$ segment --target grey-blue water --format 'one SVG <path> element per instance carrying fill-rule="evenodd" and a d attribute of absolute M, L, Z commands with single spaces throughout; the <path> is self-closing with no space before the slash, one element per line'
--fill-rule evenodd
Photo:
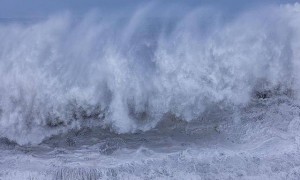
<path fill-rule="evenodd" d="M 44 17 L 16 17 L 0 14 L 0 179 L 68 179 L 73 180 L 87 179 L 91 180 L 98 179 L 300 179 L 299 139 L 300 135 L 300 103 L 299 99 L 300 87 L 300 4 L 291 2 L 266 2 L 237 8 L 231 4 L 226 7 L 209 4 L 202 4 L 193 3 L 188 6 L 174 5 L 166 7 L 166 3 L 155 3 L 145 4 L 119 12 L 116 8 L 110 12 L 95 9 L 79 15 L 72 11 L 46 12 Z"/>

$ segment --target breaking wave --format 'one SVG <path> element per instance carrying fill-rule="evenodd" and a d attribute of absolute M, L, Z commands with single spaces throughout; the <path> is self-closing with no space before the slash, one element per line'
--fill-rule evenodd
<path fill-rule="evenodd" d="M 252 98 L 267 98 L 273 94 L 287 94 L 296 101 L 298 96 L 300 85 L 300 61 L 300 5 L 274 5 L 244 11 L 229 17 L 210 7 L 195 8 L 178 16 L 174 16 L 179 8 L 170 9 L 157 17 L 151 12 L 156 6 L 152 4 L 140 9 L 128 17 L 91 12 L 82 17 L 77 17 L 67 12 L 31 22 L 0 22 L 0 136 L 21 144 L 36 144 L 53 135 L 88 126 L 99 127 L 119 133 L 131 133 L 150 130 L 163 120 L 165 116 L 172 116 L 182 121 L 193 122 L 201 121 L 201 116 L 210 108 L 228 108 L 238 112 L 240 108 L 248 105 Z"/>

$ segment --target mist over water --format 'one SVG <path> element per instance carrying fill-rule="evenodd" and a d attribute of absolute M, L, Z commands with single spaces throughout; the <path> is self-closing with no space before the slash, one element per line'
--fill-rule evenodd
<path fill-rule="evenodd" d="M 81 17 L 70 11 L 54 13 L 42 18 L 12 19 L 0 18 L 0 136 L 4 169 L 0 177 L 19 179 L 23 176 L 29 178 L 46 179 L 50 177 L 42 173 L 49 169 L 47 163 L 56 164 L 54 168 L 50 168 L 54 179 L 78 179 L 123 178 L 149 179 L 187 177 L 191 179 L 206 178 L 247 178 L 259 174 L 258 179 L 277 177 L 281 179 L 299 177 L 298 160 L 299 131 L 300 53 L 300 3 L 270 3 L 266 2 L 259 6 L 236 7 L 237 10 L 210 4 L 186 6 L 182 3 L 162 8 L 164 3 L 151 3 L 138 6 L 128 13 L 111 11 L 90 10 Z M 32 152 L 33 169 L 41 164 L 39 171 L 24 170 L 21 164 L 26 162 L 28 158 L 25 152 Z M 5 155 L 16 152 L 21 158 L 12 172 L 8 167 L 9 157 Z M 276 159 L 284 159 L 285 165 L 275 168 Z M 92 164 L 97 164 L 93 169 L 89 169 Z M 277 147 L 281 151 L 271 152 Z M 157 163 L 161 170 L 155 170 Z M 125 156 L 136 157 L 129 160 Z M 147 174 L 148 168 L 154 172 Z M 80 164 L 75 166 L 71 161 Z M 237 155 L 244 159 L 240 161 Z"/>

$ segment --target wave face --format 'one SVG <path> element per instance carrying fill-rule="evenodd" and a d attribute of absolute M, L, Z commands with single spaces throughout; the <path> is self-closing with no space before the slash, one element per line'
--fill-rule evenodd
<path fill-rule="evenodd" d="M 46 138 L 75 129 L 81 129 L 87 126 L 108 129 L 117 133 L 131 133 L 152 130 L 168 115 L 187 122 L 201 122 L 203 113 L 213 108 L 227 108 L 238 113 L 242 107 L 246 107 L 254 97 L 267 97 L 270 90 L 279 93 L 292 92 L 291 98 L 297 101 L 300 84 L 299 64 L 300 54 L 300 4 L 265 6 L 241 11 L 231 15 L 211 7 L 196 7 L 184 12 L 175 7 L 155 15 L 151 12 L 158 6 L 151 4 L 137 10 L 130 16 L 110 16 L 96 12 L 91 12 L 79 18 L 68 12 L 49 16 L 49 18 L 28 22 L 12 22 L 0 23 L 0 136 L 21 144 L 38 144 Z"/>

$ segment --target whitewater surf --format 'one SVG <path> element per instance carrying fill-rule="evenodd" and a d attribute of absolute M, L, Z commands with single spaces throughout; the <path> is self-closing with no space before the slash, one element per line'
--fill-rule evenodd
<path fill-rule="evenodd" d="M 300 179 L 300 173 L 300 40 L 300 4 L 292 1 L 264 1 L 243 3 L 234 1 L 222 2 L 159 2 L 131 2 L 126 5 L 122 1 L 102 2 L 89 1 L 93 5 L 75 0 L 75 5 L 60 3 L 38 6 L 36 0 L 23 7 L 17 7 L 5 0 L 0 9 L 0 179 L 59 179 L 64 180 L 95 179 Z M 33 8 L 33 12 L 26 11 L 27 6 Z M 10 8 L 17 11 L 6 11 L 2 8 Z"/>

